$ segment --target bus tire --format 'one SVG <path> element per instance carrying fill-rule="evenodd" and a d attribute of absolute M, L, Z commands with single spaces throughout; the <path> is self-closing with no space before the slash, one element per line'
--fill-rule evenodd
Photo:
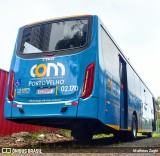
<path fill-rule="evenodd" d="M 129 138 L 132 142 L 133 141 L 137 139 L 138 125 L 137 120 L 135 115 L 132 115 L 132 125 L 131 132 L 129 134 Z"/>
<path fill-rule="evenodd" d="M 90 133 L 83 133 L 85 134 L 77 135 L 73 136 L 75 140 L 76 140 L 80 142 L 90 142 L 92 139 L 93 135 Z"/>
<path fill-rule="evenodd" d="M 118 141 L 127 141 L 128 139 L 128 133 L 124 131 L 118 131 L 114 133 L 114 139 Z"/>
<path fill-rule="evenodd" d="M 147 133 L 147 136 L 148 138 L 152 137 L 152 132 L 148 132 L 150 133 Z"/>

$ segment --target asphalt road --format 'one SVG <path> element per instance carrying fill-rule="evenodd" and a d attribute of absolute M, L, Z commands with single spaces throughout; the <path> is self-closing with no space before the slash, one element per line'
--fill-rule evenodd
<path fill-rule="evenodd" d="M 116 140 L 112 137 L 106 137 L 108 138 L 94 139 L 88 143 L 84 143 L 78 142 L 74 140 L 66 141 L 62 141 L 54 143 L 43 143 L 38 145 L 38 147 L 42 148 L 43 153 L 44 152 L 51 153 L 109 153 L 139 153 L 148 154 L 159 153 L 160 156 L 160 138 L 155 138 L 137 137 L 139 138 L 135 141 L 118 141 Z"/>
<path fill-rule="evenodd" d="M 160 156 L 160 138 L 154 138 L 140 137 L 135 141 L 119 141 L 111 137 L 102 138 L 98 139 L 96 138 L 91 141 L 87 143 L 82 143 L 72 139 L 71 137 L 67 138 L 68 137 L 62 137 L 58 135 L 54 134 L 45 134 L 45 137 L 39 140 L 35 139 L 33 139 L 34 135 L 29 135 L 31 134 L 24 132 L 20 132 L 22 133 L 16 133 L 9 136 L 4 137 L 0 137 L 0 142 L 1 148 L 10 148 L 13 150 L 19 150 L 23 149 L 27 150 L 31 149 L 33 153 L 28 155 L 37 155 L 34 153 L 34 149 L 39 149 L 45 154 L 40 154 L 43 155 L 49 155 L 47 156 L 54 155 L 59 156 L 63 155 L 76 156 L 84 156 L 88 155 L 97 156 L 97 155 L 118 156 L 122 155 L 125 156 L 130 156 L 134 155 L 139 156 L 144 156 L 153 155 Z M 36 154 L 38 155 L 41 153 Z M 16 155 L 15 152 L 14 155 Z"/>

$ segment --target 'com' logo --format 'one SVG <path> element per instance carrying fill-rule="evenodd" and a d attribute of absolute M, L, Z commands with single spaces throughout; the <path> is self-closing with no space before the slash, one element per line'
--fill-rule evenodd
<path fill-rule="evenodd" d="M 65 74 L 65 68 L 63 64 L 59 62 L 56 63 L 58 64 L 50 63 L 46 64 L 48 65 L 44 64 L 40 64 L 38 66 L 37 64 L 32 67 L 30 71 L 30 73 L 32 77 L 37 77 L 35 76 L 40 77 L 46 76 L 49 77 L 52 70 L 53 70 L 54 74 L 52 75 L 57 76 L 58 76 L 59 72 L 59 69 L 62 69 L 60 70 L 61 72 L 61 76 L 64 76 Z"/>

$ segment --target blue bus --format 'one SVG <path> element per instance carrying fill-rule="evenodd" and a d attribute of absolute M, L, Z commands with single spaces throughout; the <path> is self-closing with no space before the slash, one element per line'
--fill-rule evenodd
<path fill-rule="evenodd" d="M 19 30 L 11 63 L 5 101 L 4 116 L 6 119 L 21 123 L 26 123 L 67 129 L 71 130 L 71 134 L 75 139 L 83 141 L 87 140 L 91 140 L 94 134 L 104 133 L 108 134 L 113 133 L 115 137 L 121 137 L 136 141 L 137 133 L 147 134 L 150 138 L 152 133 L 156 128 L 155 107 L 154 96 L 137 73 L 114 40 L 98 16 L 94 15 L 84 15 L 82 16 L 77 16 L 53 19 L 30 24 L 22 27 Z"/>

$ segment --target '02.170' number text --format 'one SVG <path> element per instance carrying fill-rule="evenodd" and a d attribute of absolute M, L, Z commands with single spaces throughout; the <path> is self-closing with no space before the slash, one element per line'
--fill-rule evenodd
<path fill-rule="evenodd" d="M 78 86 L 76 85 L 72 85 L 68 86 L 61 86 L 61 90 L 62 92 L 66 92 L 71 91 L 69 92 L 76 91 L 78 90 Z"/>

